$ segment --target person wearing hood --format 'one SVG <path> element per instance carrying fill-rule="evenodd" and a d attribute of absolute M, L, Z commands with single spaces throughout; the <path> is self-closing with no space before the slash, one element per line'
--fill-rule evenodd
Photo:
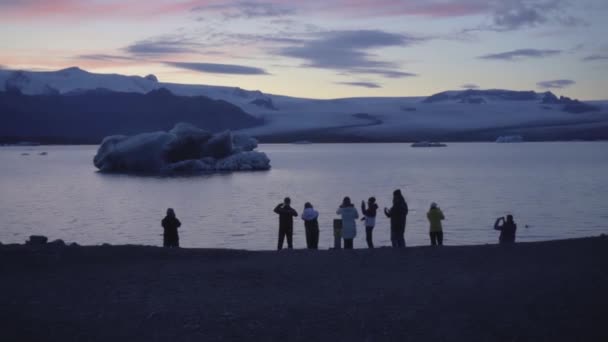
<path fill-rule="evenodd" d="M 384 212 L 386 216 L 390 218 L 391 224 L 390 223 L 391 231 L 391 241 L 394 248 L 405 248 L 405 240 L 404 236 L 406 223 L 406 219 L 408 212 L 408 207 L 406 202 L 400 190 L 398 189 L 393 192 L 393 205 L 390 210 L 384 207 Z"/>
<path fill-rule="evenodd" d="M 443 237 L 442 222 L 445 218 L 443 213 L 435 202 L 433 202 L 430 207 L 429 211 L 427 213 L 427 218 L 429 222 L 430 226 L 430 235 L 431 245 L 433 246 L 437 245 L 442 246 L 443 242 Z"/>
<path fill-rule="evenodd" d="M 353 249 L 353 241 L 356 236 L 357 232 L 356 227 L 356 221 L 359 217 L 357 210 L 351 202 L 350 197 L 345 197 L 342 203 L 336 212 L 337 214 L 341 216 L 342 222 L 342 237 L 344 240 L 344 249 Z"/>
<path fill-rule="evenodd" d="M 279 215 L 279 222 L 278 245 L 278 250 L 282 249 L 285 238 L 287 239 L 287 244 L 289 249 L 293 249 L 293 218 L 298 216 L 297 212 L 290 206 L 291 202 L 290 198 L 286 197 L 283 202 L 279 204 L 275 207 L 274 212 Z"/>
<path fill-rule="evenodd" d="M 499 242 L 501 244 L 510 244 L 515 243 L 515 241 L 517 226 L 515 223 L 512 215 L 507 215 L 505 221 L 505 217 L 501 217 L 497 218 L 495 222 L 494 229 L 500 231 Z"/>
<path fill-rule="evenodd" d="M 315 210 L 310 202 L 306 202 L 301 217 L 304 222 L 307 248 L 310 249 L 318 249 L 319 233 L 318 217 L 319 215 L 318 211 Z"/>
<path fill-rule="evenodd" d="M 167 208 L 166 216 L 162 219 L 161 224 L 164 230 L 163 237 L 163 247 L 179 247 L 179 242 L 178 229 L 181 225 L 181 222 L 177 219 L 174 210 L 171 208 Z"/>
<path fill-rule="evenodd" d="M 365 217 L 361 219 L 364 220 L 366 229 L 366 241 L 369 248 L 374 248 L 373 240 L 372 236 L 373 230 L 375 226 L 376 215 L 378 207 L 376 203 L 376 199 L 373 197 L 369 197 L 368 202 L 367 209 L 363 200 L 361 203 L 361 209 L 363 216 Z"/>

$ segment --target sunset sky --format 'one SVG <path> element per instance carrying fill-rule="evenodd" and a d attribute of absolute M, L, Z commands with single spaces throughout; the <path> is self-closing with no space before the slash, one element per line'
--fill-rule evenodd
<path fill-rule="evenodd" d="M 584 99 L 608 99 L 608 0 L 390 0 L 224 1 L 202 0 L 173 1 L 165 0 L 128 1 L 109 0 L 0 0 L 0 67 L 8 69 L 52 70 L 75 66 L 94 72 L 139 75 L 155 74 L 161 81 L 233 86 L 298 97 L 329 98 L 356 96 L 423 96 L 445 90 L 479 87 L 547 91 Z"/>

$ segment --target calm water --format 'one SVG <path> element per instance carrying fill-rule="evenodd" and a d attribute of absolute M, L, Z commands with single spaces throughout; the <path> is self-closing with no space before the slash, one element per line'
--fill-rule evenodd
<path fill-rule="evenodd" d="M 518 241 L 529 241 L 590 236 L 608 233 L 608 143 L 451 144 L 448 148 L 414 149 L 405 144 L 355 144 L 263 145 L 259 148 L 271 157 L 272 171 L 175 178 L 158 178 L 100 174 L 92 166 L 95 146 L 0 147 L 0 239 L 3 243 L 22 242 L 33 233 L 85 244 L 162 244 L 160 221 L 167 207 L 173 207 L 183 224 L 180 234 L 182 246 L 257 249 L 275 249 L 278 219 L 271 209 L 287 195 L 291 196 L 294 207 L 300 212 L 305 201 L 311 201 L 320 212 L 321 238 L 319 247 L 328 248 L 332 242 L 331 222 L 343 196 L 348 195 L 358 204 L 371 195 L 376 196 L 381 208 L 390 205 L 392 190 L 402 188 L 410 208 L 406 236 L 407 245 L 428 245 L 428 227 L 425 214 L 431 201 L 437 202 L 447 217 L 444 227 L 445 243 L 450 245 L 496 243 L 498 235 L 492 228 L 494 218 L 513 212 L 519 227 Z M 389 220 L 382 216 L 378 219 L 375 234 L 376 245 L 389 245 Z M 294 241 L 297 249 L 305 246 L 303 223 L 298 219 L 295 225 Z M 364 247 L 364 232 L 360 224 L 355 247 Z M 47 156 L 37 155 L 42 151 L 48 151 Z"/>

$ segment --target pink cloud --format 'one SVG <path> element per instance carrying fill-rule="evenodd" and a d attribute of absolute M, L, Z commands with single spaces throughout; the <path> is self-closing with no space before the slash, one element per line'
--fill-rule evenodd
<path fill-rule="evenodd" d="M 111 0 L 23 0 L 10 0 L 8 1 L 0 1 L 0 17 L 4 20 L 16 20 L 39 19 L 39 18 L 50 19 L 80 18 L 85 19 L 104 17 L 127 17 L 132 18 L 145 17 L 151 15 L 163 15 L 181 13 L 187 13 L 192 7 L 203 5 L 216 3 L 220 0 L 185 0 L 181 1 L 159 0 L 137 0 L 133 1 Z"/>
<path fill-rule="evenodd" d="M 231 1 L 211 0 L 183 0 L 179 1 L 163 0 L 136 0 L 130 1 L 110 0 L 9 0 L 0 2 L 0 18 L 7 20 L 18 20 L 43 18 L 48 19 L 75 18 L 121 17 L 136 18 L 157 15 L 184 14 L 196 7 L 203 7 L 216 4 L 230 5 Z M 395 16 L 457 17 L 485 13 L 491 9 L 492 1 L 470 0 L 340 0 L 333 1 L 315 0 L 300 3 L 290 0 L 265 0 L 259 2 L 291 6 L 305 12 L 340 14 L 347 13 L 360 17 Z M 237 9 L 241 1 L 233 1 L 234 5 Z M 246 0 L 252 3 L 257 2 L 252 0 Z M 214 11 L 210 6 L 209 11 Z"/>

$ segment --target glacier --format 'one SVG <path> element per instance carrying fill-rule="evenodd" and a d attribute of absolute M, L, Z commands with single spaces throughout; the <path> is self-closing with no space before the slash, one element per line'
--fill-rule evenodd
<path fill-rule="evenodd" d="M 214 134 L 187 123 L 179 123 L 167 132 L 161 131 L 143 133 L 131 136 L 121 135 L 108 136 L 103 139 L 93 160 L 94 165 L 102 172 L 169 175 L 198 174 L 220 172 L 266 170 L 270 169 L 270 160 L 265 153 L 254 150 L 259 146 L 256 139 L 244 134 L 235 134 L 230 131 L 226 131 Z"/>
<path fill-rule="evenodd" d="M 251 117 L 252 124 L 229 128 L 255 137 L 264 142 L 292 142 L 301 141 L 324 142 L 400 142 L 427 141 L 495 141 L 500 136 L 523 135 L 527 141 L 584 140 L 608 139 L 608 100 L 582 101 L 549 92 L 519 91 L 496 89 L 451 90 L 429 96 L 365 97 L 326 99 L 309 99 L 264 93 L 259 90 L 247 90 L 235 87 L 194 84 L 180 84 L 163 82 L 155 77 L 126 76 L 113 74 L 93 74 L 78 68 L 69 68 L 53 72 L 18 71 L 0 70 L 0 91 L 18 90 L 24 94 L 58 93 L 65 96 L 81 90 L 102 88 L 120 92 L 125 91 L 143 94 L 163 88 L 180 97 L 191 97 L 202 96 L 231 103 Z M 189 121 L 186 117 L 175 121 Z M 157 128 L 144 128 L 151 131 Z"/>

